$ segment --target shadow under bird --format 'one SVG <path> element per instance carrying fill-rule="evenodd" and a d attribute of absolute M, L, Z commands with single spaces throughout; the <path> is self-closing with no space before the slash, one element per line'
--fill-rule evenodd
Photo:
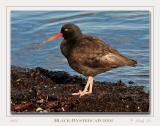
<path fill-rule="evenodd" d="M 74 95 L 79 95 L 80 97 L 92 93 L 93 81 L 94 76 L 101 73 L 111 70 L 111 69 L 123 66 L 136 66 L 134 65 L 138 63 L 134 60 L 130 59 L 126 57 L 121 54 L 116 50 L 109 45 L 104 43 L 102 40 L 97 37 L 90 36 L 82 33 L 80 29 L 77 25 L 73 24 L 69 23 L 71 24 L 64 24 L 61 29 L 60 33 L 58 33 L 48 38 L 44 43 L 46 43 L 54 40 L 61 37 L 65 38 L 62 40 L 60 47 L 62 54 L 66 57 L 71 68 L 78 72 L 78 73 L 82 74 L 88 78 L 87 82 L 83 91 L 79 89 L 79 92 L 71 94 Z"/>

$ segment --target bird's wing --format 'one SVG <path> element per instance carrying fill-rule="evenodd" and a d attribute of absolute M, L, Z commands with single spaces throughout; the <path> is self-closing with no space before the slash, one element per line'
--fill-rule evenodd
<path fill-rule="evenodd" d="M 76 52 L 72 54 L 75 54 L 75 60 L 82 65 L 93 68 L 104 68 L 108 69 L 117 67 L 127 65 L 126 62 L 129 60 L 126 57 L 121 55 L 118 51 L 114 49 L 109 45 L 105 44 L 103 41 L 98 38 L 94 37 L 88 37 L 83 39 L 79 46 L 75 49 Z"/>

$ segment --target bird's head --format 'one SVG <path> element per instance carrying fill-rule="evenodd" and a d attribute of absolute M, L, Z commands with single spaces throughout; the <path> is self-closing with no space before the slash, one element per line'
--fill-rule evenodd
<path fill-rule="evenodd" d="M 58 33 L 50 37 L 45 41 L 47 42 L 52 41 L 58 38 L 62 37 L 66 40 L 74 40 L 79 38 L 82 34 L 81 30 L 80 29 L 77 25 L 73 24 L 69 23 L 71 24 L 66 24 L 62 26 L 60 33 Z"/>
<path fill-rule="evenodd" d="M 80 29 L 77 25 L 71 24 L 67 24 L 63 25 L 63 27 L 61 29 L 61 33 L 62 33 L 65 40 L 73 40 L 79 38 L 81 35 L 82 34 Z"/>

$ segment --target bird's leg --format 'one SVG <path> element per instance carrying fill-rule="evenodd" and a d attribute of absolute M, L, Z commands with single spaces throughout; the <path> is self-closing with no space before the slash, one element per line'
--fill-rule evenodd
<path fill-rule="evenodd" d="M 79 92 L 78 93 L 74 93 L 71 95 L 80 95 L 80 97 L 86 95 L 87 94 L 91 94 L 92 93 L 93 81 L 93 77 L 91 76 L 89 76 L 87 82 L 87 83 L 83 91 L 79 90 Z M 88 90 L 89 87 L 89 92 Z"/>
<path fill-rule="evenodd" d="M 92 93 L 93 85 L 93 77 L 91 77 L 91 78 L 90 82 L 91 80 L 90 84 L 89 91 L 87 92 Z"/>
<path fill-rule="evenodd" d="M 92 92 L 93 82 L 93 78 L 94 77 L 90 76 L 89 75 L 87 83 L 83 91 L 80 91 L 80 97 L 86 95 L 87 94 L 91 94 Z M 89 91 L 87 91 L 88 89 L 89 86 Z"/>
<path fill-rule="evenodd" d="M 83 92 L 87 92 L 88 88 L 90 84 L 90 77 L 88 77 L 87 82 L 87 84 L 86 84 L 84 89 Z"/>

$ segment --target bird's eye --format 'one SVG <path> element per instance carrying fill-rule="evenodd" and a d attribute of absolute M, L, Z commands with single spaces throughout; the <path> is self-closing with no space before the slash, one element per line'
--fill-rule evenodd
<path fill-rule="evenodd" d="M 68 31 L 68 29 L 64 29 L 64 31 Z"/>

